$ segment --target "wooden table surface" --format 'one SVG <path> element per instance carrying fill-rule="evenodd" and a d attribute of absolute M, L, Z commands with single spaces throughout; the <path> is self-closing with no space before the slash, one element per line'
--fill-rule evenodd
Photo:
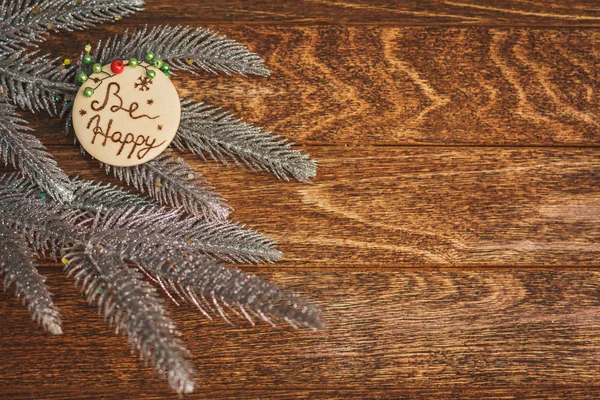
<path fill-rule="evenodd" d="M 207 321 L 191 307 L 172 308 L 199 371 L 197 392 L 185 398 L 248 398 L 531 399 L 599 399 L 600 393 L 600 5 L 598 1 L 542 0 L 342 0 L 284 1 L 234 0 L 173 2 L 149 0 L 146 12 L 81 33 L 53 35 L 42 47 L 60 57 L 75 57 L 85 44 L 137 26 L 167 23 L 213 28 L 245 44 L 264 57 L 273 77 L 185 75 L 175 81 L 182 95 L 226 107 L 248 120 L 292 139 L 319 161 L 319 174 L 311 184 L 284 183 L 267 174 L 185 156 L 236 209 L 233 218 L 276 239 L 286 257 L 277 264 L 242 268 L 285 286 L 324 307 L 327 330 L 320 332 L 240 324 L 233 329 L 221 321 Z M 61 266 L 46 260 L 42 267 L 64 317 L 64 336 L 49 336 L 33 323 L 11 291 L 0 295 L 0 399 L 177 399 L 165 383 L 131 353 L 125 339 L 116 335 L 62 274 Z M 73 175 L 114 182 L 64 137 L 59 122 L 26 114 L 61 166 Z"/>

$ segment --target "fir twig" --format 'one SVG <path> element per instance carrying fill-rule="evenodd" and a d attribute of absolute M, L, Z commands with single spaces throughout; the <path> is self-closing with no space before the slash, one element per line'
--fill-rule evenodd
<path fill-rule="evenodd" d="M 226 221 L 207 221 L 202 217 L 186 215 L 181 210 L 165 210 L 154 203 L 134 194 L 128 193 L 112 185 L 104 185 L 78 179 L 71 180 L 76 187 L 74 202 L 67 207 L 76 210 L 86 211 L 91 218 L 99 214 L 107 216 L 117 216 L 120 222 L 111 228 L 116 229 L 126 228 L 135 231 L 149 231 L 161 234 L 170 240 L 180 241 L 193 250 L 230 263 L 249 263 L 274 262 L 280 259 L 282 255 L 275 247 L 275 243 L 269 238 L 240 224 Z M 48 203 L 38 198 L 41 192 L 39 187 L 18 173 L 0 175 L 0 186 L 7 195 L 8 207 L 16 206 L 18 201 L 27 202 L 28 206 L 48 208 Z M 45 217 L 55 214 L 49 212 Z M 13 218 L 10 212 L 6 216 Z M 7 194 L 12 193 L 13 199 Z"/>
<path fill-rule="evenodd" d="M 19 169 L 26 175 L 32 178 L 48 194 L 60 202 L 68 203 L 74 199 L 73 192 L 74 186 L 67 176 L 46 151 L 42 143 L 32 135 L 27 132 L 32 130 L 25 126 L 26 121 L 19 118 L 15 111 L 15 107 L 0 98 L 0 156 L 2 161 Z"/>
<path fill-rule="evenodd" d="M 180 158 L 171 158 L 171 152 L 167 150 L 154 159 L 146 163 L 131 167 L 116 167 L 104 164 L 107 174 L 112 170 L 115 176 L 126 183 L 131 184 L 140 191 L 147 193 L 159 203 L 176 207 L 182 206 L 186 211 L 196 215 L 201 215 L 212 220 L 224 220 L 229 214 L 231 209 L 223 199 L 209 187 L 203 176 L 196 172 Z"/>
<path fill-rule="evenodd" d="M 13 0 L 3 2 L 0 6 L 0 35 L 2 39 L 0 43 L 0 55 L 19 55 L 27 45 L 34 44 L 43 40 L 45 35 L 50 31 L 57 32 L 61 30 L 82 30 L 98 23 L 109 21 L 115 18 L 122 17 L 143 9 L 144 1 L 140 0 L 87 0 L 83 1 L 69 0 Z"/>
<path fill-rule="evenodd" d="M 292 177 L 300 181 L 307 181 L 316 175 L 316 162 L 306 154 L 292 148 L 293 143 L 284 138 L 272 134 L 252 125 L 235 118 L 229 113 L 217 107 L 195 102 L 188 100 L 182 100 L 182 113 L 178 134 L 173 143 L 175 147 L 184 150 L 188 150 L 201 155 L 206 154 L 216 160 L 226 162 L 226 157 L 230 157 L 237 162 L 241 161 L 252 169 L 265 170 L 270 171 L 278 177 L 287 180 Z"/>
<path fill-rule="evenodd" d="M 33 111 L 45 111 L 52 115 L 57 115 L 67 106 L 68 102 L 63 95 L 67 94 L 72 95 L 76 93 L 79 88 L 72 81 L 75 69 L 65 69 L 63 74 L 57 64 L 58 58 L 50 59 L 48 55 L 34 58 L 35 52 L 17 59 L 0 56 L 0 86 L 5 87 L 10 100 L 24 110 Z"/>
<path fill-rule="evenodd" d="M 167 61 L 175 68 L 194 72 L 200 68 L 212 73 L 237 73 L 243 75 L 269 76 L 271 72 L 265 67 L 263 59 L 234 40 L 228 39 L 211 30 L 179 26 L 172 27 L 167 25 L 151 28 L 135 29 L 131 34 L 125 33 L 122 37 L 116 36 L 107 40 L 105 44 L 100 46 L 96 58 L 104 64 L 118 58 L 128 58 L 134 56 L 142 60 L 146 52 L 153 51 L 159 57 Z"/>
<path fill-rule="evenodd" d="M 187 360 L 188 351 L 181 340 L 177 338 L 180 334 L 157 295 L 155 289 L 143 279 L 141 273 L 127 266 L 118 255 L 104 250 L 100 244 L 89 243 L 86 247 L 68 248 L 65 256 L 69 261 L 66 267 L 67 276 L 73 276 L 90 303 L 96 301 L 106 320 L 117 329 L 117 333 L 126 334 L 131 345 L 146 361 L 150 360 L 154 368 L 161 376 L 166 377 L 171 387 L 178 393 L 191 393 L 195 387 L 193 365 Z"/>
<path fill-rule="evenodd" d="M 14 283 L 16 288 L 16 295 L 22 298 L 23 303 L 27 305 L 30 314 L 44 329 L 53 334 L 62 334 L 60 313 L 52 301 L 52 295 L 45 283 L 45 279 L 37 270 L 36 265 L 33 261 L 31 252 L 23 235 L 18 232 L 15 228 L 4 222 L 0 222 L 0 275 L 4 275 L 4 291 Z"/>
<path fill-rule="evenodd" d="M 93 228 L 94 233 L 89 241 L 101 243 L 103 248 L 116 249 L 123 259 L 135 263 L 159 282 L 165 281 L 171 287 L 198 306 L 203 313 L 210 318 L 209 309 L 217 313 L 229 322 L 224 306 L 235 313 L 241 312 L 250 322 L 254 323 L 248 312 L 270 323 L 272 317 L 282 319 L 295 327 L 299 325 L 317 329 L 322 327 L 319 317 L 319 310 L 301 300 L 296 296 L 290 295 L 279 288 L 233 267 L 225 267 L 202 255 L 205 249 L 200 249 L 196 242 L 183 240 L 180 236 L 171 234 L 177 229 L 177 213 L 172 212 L 164 219 L 152 212 L 131 210 L 119 215 L 113 214 L 98 218 Z"/>

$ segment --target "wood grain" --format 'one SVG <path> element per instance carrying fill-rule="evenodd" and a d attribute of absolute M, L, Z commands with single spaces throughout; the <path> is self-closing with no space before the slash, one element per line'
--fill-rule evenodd
<path fill-rule="evenodd" d="M 264 57 L 273 75 L 269 78 L 246 78 L 237 76 L 183 75 L 174 80 L 182 96 L 223 106 L 249 121 L 286 136 L 301 144 L 406 145 L 508 145 L 513 146 L 600 145 L 600 78 L 598 74 L 600 31 L 587 29 L 404 28 L 382 27 L 256 27 L 227 27 L 221 32 L 246 44 Z M 63 56 L 75 57 L 94 36 L 80 34 L 47 44 L 47 49 L 60 48 Z M 107 29 L 97 35 L 108 37 L 114 32 Z"/>
<path fill-rule="evenodd" d="M 147 0 L 147 11 L 123 20 L 124 23 L 138 26 L 146 24 L 150 20 L 157 23 L 184 24 L 193 23 L 230 25 L 249 24 L 314 24 L 351 25 L 355 24 L 398 25 L 451 25 L 570 26 L 600 26 L 600 10 L 596 1 L 590 0 L 551 0 L 547 1 L 521 0 L 407 0 L 400 1 L 388 0 L 307 0 L 257 1 L 237 0 L 171 2 L 157 0 Z"/>
<path fill-rule="evenodd" d="M 600 266 L 600 189 L 598 172 L 600 165 L 596 149 L 433 148 L 367 147 L 363 148 L 314 147 L 308 149 L 319 162 L 319 174 L 311 185 L 278 181 L 267 173 L 254 173 L 238 166 L 203 161 L 193 155 L 185 155 L 186 160 L 204 174 L 235 210 L 233 218 L 274 238 L 284 253 L 284 265 L 361 266 L 489 266 L 498 267 L 515 265 Z M 51 146 L 50 150 L 60 164 L 69 174 L 102 181 L 119 182 L 108 178 L 95 161 L 83 156 L 73 146 Z"/>
<path fill-rule="evenodd" d="M 506 395 L 508 388 L 514 388 L 512 396 L 523 389 L 523 398 L 540 398 L 545 388 L 557 387 L 556 396 L 574 391 L 582 398 L 585 391 L 580 385 L 593 386 L 596 394 L 600 383 L 597 372 L 600 367 L 600 326 L 597 321 L 600 310 L 600 270 L 511 269 L 500 271 L 477 269 L 449 270 L 386 270 L 298 268 L 291 270 L 269 271 L 259 270 L 260 275 L 313 299 L 326 308 L 325 319 L 328 329 L 317 333 L 289 328 L 273 329 L 266 326 L 229 328 L 222 321 L 208 322 L 194 309 L 183 307 L 175 310 L 174 317 L 182 328 L 198 369 L 200 390 L 188 398 L 204 398 L 205 394 L 222 391 L 238 398 L 247 398 L 244 393 L 261 397 L 302 398 L 301 394 L 315 391 L 322 398 L 351 397 L 394 398 L 393 393 L 410 398 L 428 398 L 428 392 L 457 396 L 468 386 L 472 399 L 485 388 Z M 13 394 L 23 396 L 28 393 L 51 393 L 56 397 L 73 392 L 99 399 L 98 394 L 116 398 L 108 389 L 115 386 L 117 393 L 142 393 L 150 398 L 174 398 L 169 389 L 131 354 L 124 338 L 113 336 L 93 307 L 88 306 L 57 267 L 44 267 L 41 272 L 47 274 L 64 316 L 65 336 L 53 337 L 43 333 L 30 321 L 27 313 L 9 293 L 0 294 L 3 319 L 0 330 L 3 361 L 0 365 L 0 381 Z"/>
<path fill-rule="evenodd" d="M 599 78 L 600 8 L 596 0 L 404 0 L 330 0 L 286 1 L 238 0 L 173 2 L 149 0 L 146 12 L 83 32 L 54 35 L 40 48 L 59 57 L 76 59 L 85 45 L 135 27 L 168 23 L 214 28 L 262 55 L 273 73 L 270 78 L 180 74 L 174 81 L 182 95 L 229 108 L 241 117 L 295 140 L 319 161 L 319 174 L 311 185 L 279 182 L 269 175 L 185 156 L 235 207 L 234 218 L 276 239 L 286 256 L 279 264 L 245 268 L 323 305 L 328 329 L 317 333 L 264 326 L 231 328 L 220 321 L 208 322 L 186 306 L 173 310 L 198 368 L 200 389 L 188 398 L 233 399 L 600 399 L 600 241 Z M 60 271 L 60 265 L 44 261 L 42 267 L 64 316 L 65 335 L 51 338 L 36 326 L 11 292 L 0 294 L 0 399 L 176 399 L 168 386 L 130 352 L 124 338 L 115 336 Z M 69 174 L 111 182 L 90 159 L 82 155 L 61 132 L 60 122 L 25 112 L 39 136 Z"/>

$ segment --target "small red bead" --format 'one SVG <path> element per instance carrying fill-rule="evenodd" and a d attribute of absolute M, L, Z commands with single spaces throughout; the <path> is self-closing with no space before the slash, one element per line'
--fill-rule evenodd
<path fill-rule="evenodd" d="M 115 74 L 119 74 L 123 72 L 125 67 L 125 66 L 122 60 L 116 60 L 111 63 L 111 71 Z"/>

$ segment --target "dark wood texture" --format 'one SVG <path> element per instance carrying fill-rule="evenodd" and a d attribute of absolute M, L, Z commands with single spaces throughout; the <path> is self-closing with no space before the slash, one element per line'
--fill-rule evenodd
<path fill-rule="evenodd" d="M 274 396 L 303 398 L 302 393 L 310 392 L 321 397 L 419 397 L 458 394 L 464 389 L 479 395 L 492 388 L 502 395 L 515 395 L 514 387 L 534 398 L 535 393 L 557 386 L 555 397 L 575 389 L 581 394 L 600 385 L 597 372 L 600 367 L 600 328 L 597 320 L 600 309 L 600 270 L 510 269 L 496 271 L 488 269 L 402 269 L 284 268 L 269 270 L 255 268 L 250 270 L 313 299 L 326 308 L 327 330 L 319 333 L 288 328 L 273 329 L 266 326 L 230 328 L 222 321 L 208 322 L 191 308 L 182 307 L 174 311 L 197 365 L 201 388 L 192 398 L 215 393 L 237 398 Z M 97 393 L 114 398 L 131 398 L 142 393 L 145 398 L 176 398 L 128 349 L 122 340 L 107 329 L 103 321 L 55 267 L 42 268 L 57 293 L 56 300 L 64 309 L 65 335 L 57 337 L 41 334 L 16 299 L 7 294 L 0 296 L 7 309 L 3 316 L 2 340 L 12 344 L 4 350 L 0 373 L 12 394 L 45 393 L 60 397 L 71 393 L 96 399 Z M 23 354 L 34 354 L 23 367 Z M 115 393 L 108 392 L 111 385 L 117 388 Z"/>
<path fill-rule="evenodd" d="M 454 28 L 424 27 L 303 27 L 287 26 L 216 27 L 230 37 L 241 41 L 265 57 L 273 75 L 268 79 L 221 76 L 184 77 L 176 82 L 183 96 L 196 98 L 231 109 L 248 120 L 282 133 L 303 144 L 451 145 L 533 145 L 537 146 L 576 145 L 600 146 L 600 81 L 598 77 L 600 31 L 596 29 Z M 85 44 L 97 40 L 87 32 L 49 42 L 64 57 L 75 57 Z M 103 31 L 102 36 L 112 36 Z"/>
<path fill-rule="evenodd" d="M 161 14 L 154 21 L 174 23 L 218 24 L 227 25 L 256 24 L 320 24 L 349 25 L 358 24 L 387 25 L 391 24 L 412 25 L 456 25 L 561 26 L 600 26 L 600 10 L 595 0 L 551 0 L 547 1 L 517 0 L 320 0 L 287 0 L 279 1 L 257 0 L 237 0 L 170 2 L 158 0 L 147 0 L 148 9 Z M 142 25 L 148 22 L 147 15 L 140 14 L 123 22 Z"/>
<path fill-rule="evenodd" d="M 600 399 L 600 134 L 600 51 L 600 6 L 597 1 L 433 1 L 212 1 L 173 2 L 150 0 L 147 11 L 104 27 L 51 37 L 42 47 L 58 56 L 74 58 L 85 44 L 135 26 L 165 23 L 212 27 L 263 55 L 273 73 L 269 79 L 184 74 L 174 81 L 184 96 L 225 106 L 244 118 L 293 139 L 319 161 L 319 174 L 312 184 L 284 183 L 267 174 L 185 156 L 232 203 L 234 218 L 275 238 L 286 257 L 277 264 L 244 268 L 311 299 L 324 308 L 327 330 L 320 332 L 240 325 L 234 329 L 220 321 L 208 322 L 190 307 L 172 308 L 198 369 L 199 390 L 186 398 L 371 399 Z M 54 263 L 45 260 L 42 267 L 64 316 L 65 335 L 52 338 L 35 325 L 11 293 L 0 293 L 0 398 L 103 399 L 176 399 L 165 383 L 131 354 L 124 338 L 115 336 Z M 116 183 L 64 138 L 60 124 L 41 115 L 25 115 L 62 167 L 74 175 Z"/>

